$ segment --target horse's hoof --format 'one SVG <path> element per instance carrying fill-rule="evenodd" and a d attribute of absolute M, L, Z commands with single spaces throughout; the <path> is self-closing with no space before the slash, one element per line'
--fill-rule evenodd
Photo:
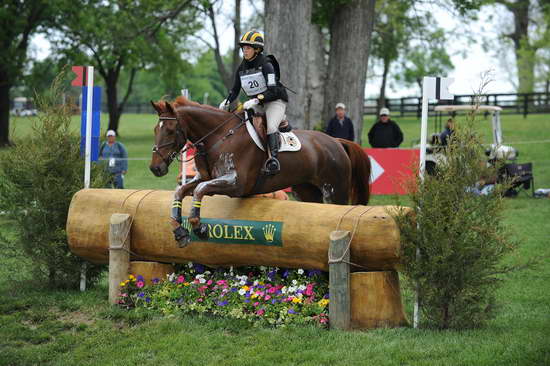
<path fill-rule="evenodd" d="M 203 240 L 207 240 L 209 236 L 208 233 L 208 226 L 205 224 L 201 224 L 195 229 L 193 229 L 193 231 L 198 238 Z"/>
<path fill-rule="evenodd" d="M 178 244 L 178 247 L 183 248 L 187 246 L 191 243 L 191 237 L 189 231 L 181 226 L 179 226 L 179 227 L 173 230 L 174 235 L 175 239 Z"/>

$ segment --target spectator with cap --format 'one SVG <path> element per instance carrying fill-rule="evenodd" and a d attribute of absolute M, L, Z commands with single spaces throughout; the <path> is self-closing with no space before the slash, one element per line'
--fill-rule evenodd
<path fill-rule="evenodd" d="M 329 135 L 336 138 L 341 138 L 353 141 L 355 136 L 354 131 L 354 127 L 351 119 L 346 116 L 346 106 L 342 103 L 337 103 L 335 109 L 335 115 L 328 123 L 327 128 L 325 132 Z"/>
<path fill-rule="evenodd" d="M 403 134 L 397 123 L 389 118 L 390 112 L 388 108 L 382 108 L 379 113 L 379 120 L 373 125 L 368 134 L 369 142 L 373 148 L 397 148 L 403 142 Z"/>
<path fill-rule="evenodd" d="M 111 179 L 106 187 L 113 187 L 119 189 L 124 189 L 124 176 L 127 172 L 128 168 L 128 162 L 127 160 L 128 156 L 126 148 L 121 142 L 116 142 L 116 132 L 113 130 L 109 130 L 106 135 L 107 141 L 102 144 L 99 151 L 99 159 L 107 162 L 106 167 L 111 175 Z"/>

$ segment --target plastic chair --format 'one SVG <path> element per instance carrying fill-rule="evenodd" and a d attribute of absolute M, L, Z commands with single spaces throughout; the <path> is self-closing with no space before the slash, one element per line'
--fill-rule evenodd
<path fill-rule="evenodd" d="M 527 163 L 519 164 L 512 163 L 506 164 L 504 166 L 506 177 L 510 180 L 511 184 L 510 190 L 512 190 L 517 194 L 516 190 L 524 189 L 526 191 L 531 189 L 531 196 L 534 196 L 534 178 L 533 174 L 532 163 Z"/>

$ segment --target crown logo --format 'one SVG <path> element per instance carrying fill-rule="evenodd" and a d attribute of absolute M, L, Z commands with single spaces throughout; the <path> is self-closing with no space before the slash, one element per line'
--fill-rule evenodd
<path fill-rule="evenodd" d="M 268 224 L 263 227 L 264 238 L 269 242 L 273 242 L 276 229 L 274 225 L 272 224 Z"/>

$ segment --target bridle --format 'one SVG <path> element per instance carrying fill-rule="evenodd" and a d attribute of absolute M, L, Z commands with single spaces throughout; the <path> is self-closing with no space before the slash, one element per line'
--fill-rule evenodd
<path fill-rule="evenodd" d="M 167 166 L 175 159 L 181 162 L 180 158 L 181 154 L 191 148 L 197 147 L 203 141 L 233 119 L 233 116 L 237 117 L 241 122 L 235 127 L 230 129 L 227 134 L 223 136 L 223 137 L 207 150 L 201 153 L 204 154 L 235 133 L 236 130 L 243 126 L 246 122 L 247 118 L 243 118 L 236 113 L 232 113 L 232 116 L 227 119 L 205 135 L 195 142 L 186 145 L 185 143 L 187 139 L 183 130 L 179 123 L 176 123 L 176 138 L 172 141 L 158 145 L 153 145 L 152 152 L 159 154 Z M 172 145 L 181 146 L 185 146 L 178 151 L 171 152 L 168 156 L 164 156 L 160 151 L 160 149 L 168 146 L 174 146 Z M 159 116 L 159 121 L 168 120 L 177 120 L 177 117 L 165 117 Z M 183 142 L 178 143 L 179 137 L 183 137 Z M 186 161 L 191 161 L 194 157 L 192 157 Z"/>
<path fill-rule="evenodd" d="M 179 154 L 178 147 L 184 145 L 186 140 L 185 134 L 182 128 L 179 123 L 176 123 L 176 135 L 175 139 L 169 142 L 164 143 L 160 145 L 153 145 L 152 150 L 153 153 L 157 153 L 161 158 L 166 165 L 168 165 L 175 159 L 179 160 Z M 176 145 L 176 150 L 171 152 L 168 156 L 163 155 L 160 149 L 166 147 Z M 170 120 L 174 120 L 178 121 L 176 117 L 165 117 L 159 116 L 159 121 Z"/>

